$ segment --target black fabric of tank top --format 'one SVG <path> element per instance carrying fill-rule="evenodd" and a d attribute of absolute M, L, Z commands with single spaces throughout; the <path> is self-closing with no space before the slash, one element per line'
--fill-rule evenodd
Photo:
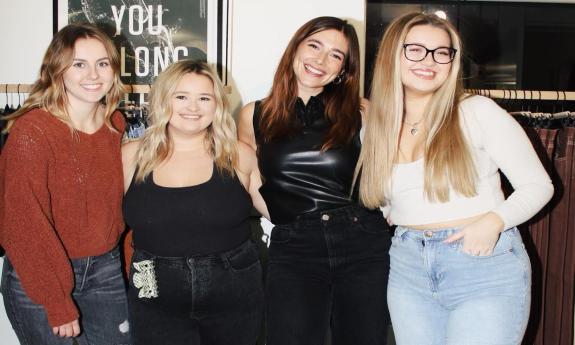
<path fill-rule="evenodd" d="M 160 256 L 171 257 L 185 257 L 215 253 L 231 249 L 236 247 L 250 238 L 250 229 L 249 218 L 252 207 L 251 198 L 239 180 L 237 176 L 232 177 L 224 171 L 220 172 L 214 164 L 212 177 L 206 182 L 196 185 L 184 187 L 165 187 L 154 184 L 152 172 L 142 183 L 132 182 L 124 197 L 123 206 L 124 217 L 127 224 L 133 231 L 133 243 L 135 248 Z"/>
<path fill-rule="evenodd" d="M 355 167 L 359 156 L 361 145 L 358 132 L 350 144 L 321 152 L 322 141 L 331 126 L 324 114 L 324 107 L 320 97 L 311 97 L 306 105 L 299 97 L 296 102 L 295 115 L 302 124 L 302 131 L 294 136 L 275 139 L 268 142 L 263 141 L 259 127 L 261 112 L 260 101 L 256 102 L 253 119 L 253 123 L 257 146 L 258 161 L 263 182 L 260 192 L 265 201 L 273 224 L 283 224 L 292 222 L 301 214 L 318 211 L 325 211 L 356 204 L 356 193 L 350 199 L 350 191 Z"/>

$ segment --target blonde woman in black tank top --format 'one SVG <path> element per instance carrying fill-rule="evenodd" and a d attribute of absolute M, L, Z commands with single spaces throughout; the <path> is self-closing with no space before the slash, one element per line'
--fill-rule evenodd
<path fill-rule="evenodd" d="M 265 216 L 267 211 L 257 191 L 261 183 L 255 155 L 252 149 L 236 141 L 234 121 L 229 113 L 220 82 L 206 64 L 192 61 L 180 61 L 170 66 L 157 77 L 150 94 L 150 126 L 141 140 L 126 144 L 122 149 L 126 192 L 123 205 L 126 222 L 133 230 L 134 253 L 130 267 L 129 312 L 134 344 L 255 344 L 260 331 L 263 303 L 261 268 L 257 251 L 250 239 L 249 217 L 252 205 Z"/>

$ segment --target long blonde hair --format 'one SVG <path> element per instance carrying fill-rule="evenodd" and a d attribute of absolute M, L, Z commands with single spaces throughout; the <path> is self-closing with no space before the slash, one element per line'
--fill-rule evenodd
<path fill-rule="evenodd" d="M 229 106 L 219 79 L 206 63 L 192 60 L 181 60 L 171 65 L 158 76 L 152 86 L 149 97 L 149 127 L 143 137 L 136 154 L 136 160 L 137 172 L 135 178 L 136 182 L 142 182 L 157 166 L 170 157 L 173 149 L 173 142 L 169 139 L 168 126 L 172 110 L 171 100 L 181 79 L 187 74 L 192 73 L 207 77 L 212 81 L 216 103 L 216 109 L 213 121 L 207 129 L 205 144 L 219 171 L 226 171 L 233 177 L 238 163 L 238 153 L 235 123 L 229 111 Z"/>
<path fill-rule="evenodd" d="M 457 51 L 446 80 L 433 94 L 423 115 L 425 127 L 428 133 L 424 148 L 424 195 L 430 201 L 448 202 L 450 187 L 460 194 L 469 197 L 476 195 L 476 174 L 474 162 L 460 125 L 459 104 L 463 97 L 463 91 L 460 74 L 462 45 L 458 33 L 450 23 L 432 14 L 416 13 L 409 13 L 394 20 L 388 27 L 381 41 L 376 59 L 371 89 L 371 103 L 367 119 L 365 136 L 354 179 L 360 176 L 360 184 L 359 193 L 361 202 L 368 207 L 374 208 L 385 204 L 391 190 L 393 168 L 398 158 L 399 142 L 404 113 L 404 93 L 401 79 L 400 62 L 404 42 L 409 30 L 415 26 L 428 25 L 445 30 L 451 38 L 451 44 Z"/>
<path fill-rule="evenodd" d="M 38 80 L 33 85 L 29 96 L 20 109 L 5 118 L 8 122 L 5 131 L 9 131 L 17 119 L 32 109 L 39 108 L 43 109 L 67 124 L 73 130 L 71 119 L 67 111 L 68 101 L 63 79 L 63 75 L 72 64 L 74 57 L 74 48 L 77 40 L 91 38 L 96 39 L 104 45 L 114 74 L 112 85 L 109 91 L 101 101 L 105 106 L 105 123 L 110 129 L 115 130 L 111 123 L 111 117 L 124 91 L 124 87 L 120 79 L 120 58 L 112 41 L 104 32 L 94 25 L 87 23 L 83 24 L 69 24 L 56 33 L 48 47 L 43 59 Z"/>

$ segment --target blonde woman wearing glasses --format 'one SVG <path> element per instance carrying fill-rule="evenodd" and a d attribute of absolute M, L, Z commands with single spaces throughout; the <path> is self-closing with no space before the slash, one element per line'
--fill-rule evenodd
<path fill-rule="evenodd" d="M 372 86 L 370 113 L 356 175 L 361 177 L 360 199 L 367 207 L 384 206 L 384 213 L 392 223 L 397 224 L 390 253 L 390 273 L 388 289 L 388 302 L 397 343 L 401 345 L 520 344 L 529 317 L 531 272 L 530 263 L 516 226 L 534 216 L 549 200 L 553 193 L 553 186 L 526 135 L 514 119 L 490 99 L 478 96 L 468 97 L 462 92 L 460 72 L 462 50 L 459 36 L 451 24 L 433 15 L 411 13 L 398 18 L 389 25 L 380 44 Z M 509 179 L 515 190 L 506 200 L 501 189 L 499 170 Z"/>

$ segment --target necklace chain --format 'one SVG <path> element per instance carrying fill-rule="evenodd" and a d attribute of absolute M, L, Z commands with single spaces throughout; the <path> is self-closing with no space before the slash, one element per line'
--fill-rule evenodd
<path fill-rule="evenodd" d="M 410 133 L 411 135 L 415 136 L 419 131 L 420 130 L 416 127 L 421 123 L 422 119 L 421 119 L 417 121 L 412 123 L 408 122 L 405 120 L 403 120 L 404 123 L 410 126 L 411 126 Z"/>

